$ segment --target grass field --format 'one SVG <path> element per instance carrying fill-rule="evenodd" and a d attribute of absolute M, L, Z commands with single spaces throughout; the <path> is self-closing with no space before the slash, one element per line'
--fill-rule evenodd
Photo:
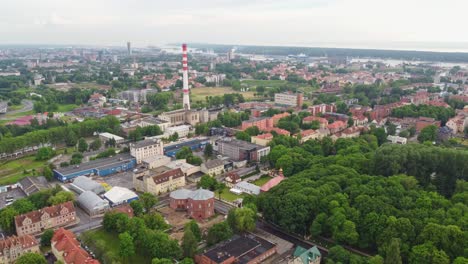
<path fill-rule="evenodd" d="M 279 87 L 283 85 L 296 85 L 298 84 L 289 83 L 288 81 L 278 80 L 243 80 L 241 83 L 241 85 L 247 87 L 251 87 L 251 88 L 259 86 L 270 87 Z"/>
<path fill-rule="evenodd" d="M 114 233 L 110 233 L 102 229 L 98 229 L 98 230 L 89 231 L 85 232 L 92 237 L 93 242 L 100 240 L 104 241 L 106 246 L 106 250 L 104 251 L 110 251 L 112 252 L 114 256 L 119 256 L 119 242 L 118 235 Z M 138 247 L 136 250 L 136 254 L 128 259 L 127 263 L 151 263 L 151 259 L 144 255 L 139 252 L 138 251 Z"/>
<path fill-rule="evenodd" d="M 208 96 L 221 96 L 225 94 L 239 93 L 243 95 L 246 100 L 250 100 L 254 98 L 255 98 L 254 93 L 253 91 L 245 92 L 235 91 L 229 87 L 201 87 L 199 88 L 195 88 L 191 89 L 191 98 L 193 102 L 195 102 L 200 101 L 205 102 L 205 98 Z"/>
<path fill-rule="evenodd" d="M 78 105 L 74 104 L 66 104 L 64 105 L 59 105 L 57 112 L 68 112 L 73 110 L 78 107 L 79 107 Z"/>
<path fill-rule="evenodd" d="M 252 184 L 254 184 L 260 187 L 266 183 L 271 179 L 273 179 L 267 175 L 265 175 L 261 176 L 258 180 L 253 181 Z"/>
<path fill-rule="evenodd" d="M 6 161 L 0 162 L 0 185 L 3 185 L 15 183 L 25 177 L 32 175 L 31 169 L 36 169 L 36 175 L 40 174 L 41 167 L 45 165 L 44 161 L 36 161 L 34 156 L 28 156 L 16 160 Z M 24 170 L 26 170 L 29 172 L 27 174 L 23 174 Z"/>
<path fill-rule="evenodd" d="M 229 187 L 225 187 L 222 192 L 221 197 L 222 200 L 231 201 L 231 202 L 234 201 L 239 198 L 244 198 L 246 196 L 245 194 L 237 195 L 229 191 L 230 189 Z M 216 197 L 220 197 L 219 196 L 218 192 L 215 193 Z"/>

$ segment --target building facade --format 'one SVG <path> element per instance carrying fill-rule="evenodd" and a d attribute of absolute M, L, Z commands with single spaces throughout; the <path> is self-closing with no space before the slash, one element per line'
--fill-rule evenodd
<path fill-rule="evenodd" d="M 225 138 L 217 141 L 216 143 L 218 147 L 218 152 L 223 155 L 227 156 L 235 160 L 242 160 L 253 161 L 260 162 L 261 158 L 268 155 L 270 151 L 270 146 L 264 146 L 258 145 L 243 141 L 229 138 Z"/>
<path fill-rule="evenodd" d="M 163 143 L 161 140 L 157 139 L 147 139 L 145 140 L 130 144 L 130 153 L 136 160 L 137 164 L 140 164 L 144 159 L 155 156 L 156 155 L 164 155 L 163 146 L 164 148 Z"/>
<path fill-rule="evenodd" d="M 208 218 L 214 215 L 214 193 L 208 190 L 205 190 L 200 188 L 200 189 L 193 191 L 185 189 L 181 189 L 171 192 L 170 197 L 170 208 L 177 210 L 186 210 L 190 217 L 197 220 L 200 220 Z"/>
<path fill-rule="evenodd" d="M 275 96 L 274 100 L 275 104 L 283 106 L 288 106 L 296 108 L 301 107 L 303 103 L 303 94 L 299 93 L 295 94 L 291 93 L 276 93 Z"/>
<path fill-rule="evenodd" d="M 209 160 L 201 164 L 201 171 L 206 174 L 212 176 L 214 176 L 222 174 L 224 171 L 224 163 L 222 160 L 216 159 L 212 159 L 214 160 Z"/>
<path fill-rule="evenodd" d="M 57 259 L 57 260 L 61 261 L 66 264 L 99 264 L 99 262 L 91 257 L 88 252 L 81 248 L 80 243 L 72 232 L 63 228 L 60 228 L 55 231 L 53 236 L 51 240 L 51 250 Z"/>
<path fill-rule="evenodd" d="M 1 240 L 0 241 L 0 263 L 7 264 L 14 263 L 17 258 L 24 254 L 29 253 L 39 253 L 40 255 L 39 242 L 31 235 L 24 235 L 22 236 L 13 236 L 7 237 Z"/>
<path fill-rule="evenodd" d="M 16 216 L 15 219 L 16 233 L 17 231 L 18 236 L 29 235 L 36 235 L 40 234 L 44 232 L 44 230 L 54 228 L 71 225 L 76 223 L 80 220 L 76 216 L 76 212 L 74 207 L 73 202 L 69 201 L 64 203 L 53 206 L 43 208 L 39 210 L 34 211 L 24 214 Z"/>
<path fill-rule="evenodd" d="M 139 173 L 134 173 L 133 179 L 134 187 L 137 191 L 142 192 L 147 192 L 151 193 L 155 195 L 159 195 L 179 188 L 185 186 L 186 182 L 184 173 L 180 168 L 161 171 L 154 171 L 150 170 Z"/>

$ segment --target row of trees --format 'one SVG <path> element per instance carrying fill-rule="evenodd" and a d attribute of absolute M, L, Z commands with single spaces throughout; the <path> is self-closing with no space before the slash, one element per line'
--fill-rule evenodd
<path fill-rule="evenodd" d="M 68 124 L 65 126 L 55 127 L 45 130 L 38 130 L 27 133 L 21 136 L 4 138 L 0 141 L 0 153 L 12 153 L 23 148 L 47 143 L 56 144 L 65 144 L 69 146 L 75 146 L 77 143 L 79 138 L 92 136 L 96 132 L 108 132 L 118 134 L 121 129 L 119 120 L 112 116 L 107 116 L 101 119 L 89 119 L 79 123 Z"/>
<path fill-rule="evenodd" d="M 243 123 L 241 122 L 249 119 L 249 113 L 245 112 L 241 112 L 237 113 L 233 112 L 222 112 L 224 113 L 219 113 L 217 118 L 221 123 L 223 125 L 227 127 L 234 127 L 239 126 Z"/>
<path fill-rule="evenodd" d="M 437 120 L 441 120 L 444 125 L 447 120 L 455 115 L 454 109 L 450 108 L 440 107 L 428 105 L 417 105 L 419 106 L 413 105 L 407 105 L 402 107 L 396 108 L 392 110 L 392 116 L 400 118 L 407 117 L 431 117 Z"/>

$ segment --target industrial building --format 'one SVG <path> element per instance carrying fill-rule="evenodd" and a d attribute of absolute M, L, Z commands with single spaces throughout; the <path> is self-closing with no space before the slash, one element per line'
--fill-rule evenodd
<path fill-rule="evenodd" d="M 217 147 L 220 154 L 227 156 L 237 161 L 242 160 L 253 161 L 260 162 L 261 158 L 268 155 L 270 151 L 270 146 L 263 146 L 235 139 L 229 138 L 224 138 L 217 141 L 216 142 Z"/>
<path fill-rule="evenodd" d="M 201 164 L 201 171 L 206 174 L 211 176 L 215 176 L 223 173 L 224 171 L 224 161 L 219 159 L 212 159 L 214 160 L 209 160 Z"/>
<path fill-rule="evenodd" d="M 85 176 L 79 176 L 74 179 L 73 183 L 70 184 L 70 188 L 77 192 L 79 194 L 81 194 L 87 191 L 90 191 L 96 194 L 101 194 L 105 192 L 105 190 L 103 186 L 99 183 Z"/>
<path fill-rule="evenodd" d="M 113 157 L 99 159 L 85 163 L 77 165 L 72 165 L 72 166 L 54 169 L 54 176 L 60 181 L 65 182 L 70 180 L 79 176 L 94 176 L 92 175 L 105 176 L 110 175 L 116 173 L 130 170 L 134 168 L 136 164 L 136 159 L 129 154 L 119 154 Z"/>
<path fill-rule="evenodd" d="M 122 143 L 125 139 L 117 135 L 112 134 L 107 132 L 103 133 L 101 133 L 99 134 L 99 138 L 103 143 L 107 142 L 112 139 L 118 144 Z"/>
<path fill-rule="evenodd" d="M 91 191 L 86 191 L 82 193 L 78 197 L 77 201 L 78 205 L 87 213 L 91 216 L 93 217 L 102 215 L 110 208 L 109 203 L 108 201 L 101 198 L 98 195 Z"/>
<path fill-rule="evenodd" d="M 277 250 L 277 246 L 270 242 L 253 234 L 246 234 L 244 235 L 235 235 L 230 239 L 220 243 L 209 249 L 202 254 L 195 256 L 195 263 L 200 264 L 222 264 L 243 263 L 248 264 L 261 263 L 266 259 L 275 254 Z"/>
<path fill-rule="evenodd" d="M 47 180 L 44 176 L 34 177 L 32 177 L 28 176 L 19 181 L 18 185 L 24 193 L 28 196 L 40 191 L 43 190 L 50 188 L 50 186 Z"/>
<path fill-rule="evenodd" d="M 126 203 L 130 203 L 131 201 L 136 200 L 138 199 L 138 195 L 132 191 L 126 188 L 116 186 L 104 194 L 104 198 L 105 198 L 110 202 L 111 206 L 114 206 Z"/>
<path fill-rule="evenodd" d="M 181 142 L 178 142 L 166 145 L 163 149 L 164 149 L 164 155 L 174 158 L 179 151 L 184 147 L 188 147 L 192 150 L 201 149 L 205 147 L 209 142 L 210 141 L 206 138 L 201 138 L 197 139 L 192 139 Z"/>

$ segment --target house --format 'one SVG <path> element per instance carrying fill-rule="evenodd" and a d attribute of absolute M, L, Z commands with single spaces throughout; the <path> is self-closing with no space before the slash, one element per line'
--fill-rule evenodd
<path fill-rule="evenodd" d="M 208 190 L 200 189 L 193 191 L 181 188 L 183 189 L 176 190 L 170 193 L 170 208 L 177 210 L 185 210 L 191 218 L 198 220 L 206 219 L 214 215 L 214 193 Z"/>
<path fill-rule="evenodd" d="M 142 192 L 148 192 L 154 195 L 159 195 L 179 188 L 185 186 L 186 182 L 184 173 L 180 168 L 172 169 L 161 167 L 157 169 L 140 172 L 135 172 L 133 178 L 134 187 L 137 191 Z"/>
<path fill-rule="evenodd" d="M 387 138 L 387 140 L 393 144 L 407 144 L 407 138 L 398 136 L 388 135 Z"/>
<path fill-rule="evenodd" d="M 215 176 L 223 173 L 224 171 L 224 163 L 222 160 L 218 159 L 212 159 L 214 160 L 209 160 L 201 164 L 201 171 L 206 174 L 211 176 Z"/>
<path fill-rule="evenodd" d="M 310 124 L 314 122 L 315 121 L 319 123 L 319 128 L 325 129 L 328 125 L 328 120 L 324 118 L 315 116 L 311 115 L 313 116 L 308 116 L 303 118 L 303 124 Z"/>
<path fill-rule="evenodd" d="M 30 235 L 15 236 L 13 235 L 0 240 L 0 263 L 7 264 L 14 263 L 17 258 L 24 254 L 29 253 L 36 253 L 40 254 L 39 244 L 38 240 L 36 240 L 34 236 Z"/>
<path fill-rule="evenodd" d="M 117 186 L 114 186 L 114 187 L 104 194 L 104 198 L 108 200 L 110 202 L 111 206 L 114 206 L 119 205 L 125 203 L 129 203 L 134 200 L 138 200 L 138 195 L 132 191 L 126 188 Z"/>
<path fill-rule="evenodd" d="M 424 128 L 431 125 L 435 125 L 436 127 L 440 127 L 441 123 L 441 121 L 438 121 L 433 118 L 425 117 L 419 117 L 417 121 L 416 122 L 416 131 L 419 132 Z"/>
<path fill-rule="evenodd" d="M 327 127 L 330 131 L 331 134 L 333 134 L 342 130 L 346 128 L 347 126 L 348 125 L 344 122 L 339 120 L 328 125 Z"/>
<path fill-rule="evenodd" d="M 92 217 L 100 216 L 104 214 L 110 207 L 108 201 L 103 199 L 100 197 L 95 193 L 91 191 L 84 191 L 84 192 L 80 194 L 77 200 L 78 205 L 87 213 Z"/>
<path fill-rule="evenodd" d="M 88 252 L 81 248 L 80 243 L 72 232 L 63 228 L 60 228 L 55 231 L 53 236 L 51 240 L 51 249 L 52 253 L 56 256 L 57 260 L 61 261 L 66 264 L 99 264 L 99 262 L 91 257 Z"/>
<path fill-rule="evenodd" d="M 112 212 L 117 213 L 123 213 L 127 215 L 130 218 L 134 217 L 134 212 L 132 207 L 128 204 L 124 204 L 117 206 L 112 209 Z"/>
<path fill-rule="evenodd" d="M 195 256 L 195 264 L 230 264 L 237 263 L 254 264 L 261 263 L 268 258 L 277 252 L 277 246 L 270 242 L 253 234 L 246 234 L 242 235 L 235 235 L 230 239 L 220 243 L 209 249 L 203 253 Z"/>
<path fill-rule="evenodd" d="M 137 164 L 140 164 L 144 159 L 152 157 L 156 155 L 163 155 L 164 153 L 163 148 L 163 144 L 162 140 L 158 139 L 147 139 L 145 140 L 130 144 L 130 154 L 134 157 L 135 157 Z"/>
<path fill-rule="evenodd" d="M 238 183 L 242 181 L 241 177 L 235 172 L 229 172 L 227 176 L 225 178 L 226 186 L 232 188 Z"/>
<path fill-rule="evenodd" d="M 284 129 L 279 128 L 275 127 L 270 127 L 272 128 L 269 128 L 265 130 L 264 131 L 272 133 L 273 132 L 274 132 L 278 135 L 281 135 L 290 136 L 290 132 Z"/>
<path fill-rule="evenodd" d="M 92 105 L 96 105 L 101 107 L 105 104 L 107 100 L 106 97 L 101 94 L 97 93 L 95 93 L 91 95 L 88 101 L 88 103 Z"/>
<path fill-rule="evenodd" d="M 42 209 L 26 213 L 15 217 L 15 221 L 16 231 L 18 236 L 29 235 L 27 234 L 36 235 L 42 234 L 44 230 L 54 228 L 76 224 L 79 220 L 76 216 L 76 212 L 74 207 L 73 202 L 69 201 L 64 203 L 48 207 L 42 208 Z"/>
<path fill-rule="evenodd" d="M 293 259 L 289 261 L 288 260 L 288 264 L 320 264 L 321 260 L 321 254 L 317 247 L 315 246 L 307 250 L 307 249 L 300 247 L 302 246 L 297 246 L 293 254 Z"/>
<path fill-rule="evenodd" d="M 300 135 L 300 143 L 303 143 L 309 140 L 314 139 L 318 139 L 321 137 L 320 132 L 319 134 L 316 130 L 310 129 L 308 130 L 304 130 L 299 133 L 296 137 L 299 135 Z"/>
<path fill-rule="evenodd" d="M 251 139 L 251 143 L 263 146 L 267 146 L 270 141 L 273 140 L 273 136 L 271 133 L 267 133 L 265 134 L 261 134 L 256 136 L 252 136 Z"/>
<path fill-rule="evenodd" d="M 19 181 L 19 186 L 22 191 L 28 196 L 37 192 L 50 188 L 50 186 L 46 178 L 42 176 L 36 177 L 34 177 L 28 176 Z"/>

